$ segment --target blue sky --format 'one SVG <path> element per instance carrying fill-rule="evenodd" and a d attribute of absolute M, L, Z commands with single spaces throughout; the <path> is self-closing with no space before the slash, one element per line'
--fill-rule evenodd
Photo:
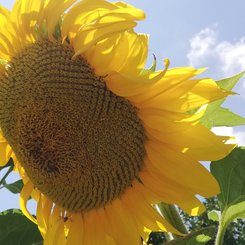
<path fill-rule="evenodd" d="M 171 67 L 183 66 L 208 67 L 209 69 L 204 76 L 208 76 L 217 79 L 229 76 L 245 70 L 245 35 L 244 31 L 245 21 L 244 14 L 245 4 L 244 0 L 227 1 L 221 0 L 165 0 L 128 0 L 127 2 L 145 11 L 147 17 L 145 21 L 140 21 L 136 31 L 150 34 L 149 53 L 149 65 L 152 60 L 152 54 L 157 55 L 158 64 L 158 68 L 162 68 L 163 58 L 169 58 L 171 62 Z M 234 96 L 225 103 L 226 107 L 230 108 L 235 112 L 245 117 L 245 78 L 235 87 L 235 91 L 241 96 Z M 19 197 L 1 189 L 0 192 L 0 211 L 10 208 L 19 208 Z M 245 145 L 245 127 L 238 127 L 235 129 L 222 128 L 215 131 L 221 134 L 232 134 L 236 136 L 237 140 L 240 145 Z M 11 9 L 14 0 L 0 0 L 0 4 Z M 7 180 L 10 181 L 16 179 L 16 175 Z M 0 180 L 1 178 L 3 174 L 0 174 Z"/>

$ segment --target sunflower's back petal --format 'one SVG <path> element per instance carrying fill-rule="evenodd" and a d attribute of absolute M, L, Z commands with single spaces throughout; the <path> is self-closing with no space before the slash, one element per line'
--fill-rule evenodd
<path fill-rule="evenodd" d="M 43 17 L 45 21 L 46 19 L 46 23 L 48 35 L 50 39 L 53 39 L 53 35 L 55 28 L 56 25 L 59 20 L 64 13 L 66 9 L 67 9 L 78 0 L 46 0 L 45 3 L 44 8 L 44 12 Z"/>
<path fill-rule="evenodd" d="M 116 8 L 114 5 L 103 0 L 84 0 L 74 5 L 64 17 L 63 23 L 62 26 L 62 37 L 65 38 L 70 33 L 78 33 L 80 27 L 88 24 L 96 20 L 98 16 L 102 13 L 107 12 Z"/>
<path fill-rule="evenodd" d="M 83 236 L 84 230 L 84 223 L 81 212 L 80 213 L 74 214 L 70 219 L 70 223 L 69 232 L 67 238 L 67 245 L 85 245 L 81 240 Z"/>
<path fill-rule="evenodd" d="M 212 79 L 202 79 L 193 81 L 191 80 L 187 81 L 185 80 L 181 83 L 159 94 L 145 102 L 141 104 L 141 108 L 157 108 L 172 111 L 182 112 L 186 112 L 196 108 L 198 108 L 213 101 L 223 98 L 231 94 L 231 93 L 220 88 L 218 86 Z"/>
<path fill-rule="evenodd" d="M 190 215 L 195 216 L 202 214 L 206 209 L 203 203 L 199 201 L 196 197 L 192 197 L 194 198 L 188 199 L 190 200 L 186 199 L 181 202 L 178 202 L 178 206 L 179 206 L 186 212 Z"/>
<path fill-rule="evenodd" d="M 10 158 L 12 153 L 12 149 L 9 144 L 5 141 L 5 142 L 0 140 L 0 166 L 5 166 L 8 162 Z"/>
<path fill-rule="evenodd" d="M 111 222 L 109 220 L 107 216 L 107 214 L 106 210 L 107 206 L 106 207 L 102 207 L 98 209 L 97 210 L 98 221 L 99 219 L 101 223 L 100 224 L 102 225 L 104 234 L 105 236 L 105 241 L 107 241 L 103 244 L 113 245 L 117 245 L 117 243 L 115 239 L 115 235 L 111 226 Z"/>
<path fill-rule="evenodd" d="M 46 223 L 44 218 L 42 214 L 43 206 L 43 198 L 41 194 L 40 194 L 37 206 L 36 217 L 37 215 L 37 224 L 41 234 L 44 237 L 45 236 L 47 228 L 47 223 Z"/>
<path fill-rule="evenodd" d="M 138 234 L 138 233 L 135 221 L 132 218 L 131 214 L 127 212 L 127 206 L 122 203 L 120 199 L 115 199 L 112 204 L 107 206 L 106 210 L 107 216 L 111 224 L 111 228 L 112 228 L 115 239 L 118 245 L 131 244 L 140 244 L 140 234 Z M 116 219 L 114 218 L 117 217 Z"/>
<path fill-rule="evenodd" d="M 109 34 L 130 29 L 131 29 L 136 25 L 135 21 L 139 20 L 144 18 L 144 13 L 141 11 L 129 5 L 119 4 L 118 5 L 98 0 L 92 1 L 84 1 L 74 6 L 66 15 L 63 22 L 62 27 L 62 36 L 64 40 L 68 35 L 71 42 L 74 46 L 75 50 L 75 56 L 80 54 L 89 48 L 94 44 L 107 37 Z"/>
<path fill-rule="evenodd" d="M 143 102 L 146 102 L 154 97 L 174 88 L 180 86 L 179 84 L 183 83 L 183 82 L 187 83 L 189 79 L 201 73 L 205 69 L 200 69 L 198 70 L 191 67 L 185 67 L 181 68 L 176 68 L 170 69 L 166 71 L 164 76 L 155 83 L 154 84 L 147 92 L 148 93 L 142 93 L 138 95 L 133 97 L 133 101 L 139 104 L 140 107 Z M 156 72 L 152 72 L 149 76 L 154 76 Z"/>
<path fill-rule="evenodd" d="M 66 245 L 67 244 L 66 239 L 65 229 L 64 222 L 62 221 L 60 221 L 57 226 L 56 232 L 53 233 L 55 233 L 54 240 L 52 244 Z"/>
<path fill-rule="evenodd" d="M 147 166 L 145 170 L 139 174 L 139 176 L 144 185 L 145 189 L 142 193 L 147 193 L 147 195 L 152 195 L 148 192 L 153 193 L 153 196 L 157 197 L 158 201 L 153 203 L 164 202 L 170 204 L 175 204 L 179 205 L 186 202 L 189 204 L 188 209 L 184 209 L 189 213 L 190 209 L 195 209 L 197 208 L 195 200 L 196 200 L 195 195 L 196 194 L 190 191 L 193 191 L 189 189 L 182 185 L 176 181 L 168 179 L 167 175 L 159 174 L 159 171 L 154 173 L 149 170 L 149 166 Z"/>
<path fill-rule="evenodd" d="M 0 33 L 0 57 L 3 59 L 9 60 L 10 58 L 9 54 L 13 54 L 14 52 L 13 46 L 11 42 L 7 36 L 6 33 Z"/>
<path fill-rule="evenodd" d="M 126 74 L 116 73 L 112 74 L 107 77 L 106 78 L 106 83 L 110 90 L 116 94 L 120 96 L 122 96 L 127 97 L 130 101 L 132 98 L 132 102 L 134 102 L 133 97 L 134 96 L 145 92 L 156 82 L 163 76 L 164 76 L 164 71 L 155 74 L 155 76 L 151 78 L 150 79 L 148 75 L 144 76 L 130 76 L 130 74 Z"/>
<path fill-rule="evenodd" d="M 179 232 L 173 227 L 157 213 L 157 211 L 145 200 L 141 194 L 136 191 L 133 191 L 133 189 L 129 189 L 127 192 L 127 195 L 124 195 L 122 200 L 131 212 L 132 216 L 137 220 L 140 225 L 138 228 L 142 230 L 145 227 L 152 231 L 158 231 L 158 230 L 171 232 L 176 234 L 183 235 Z M 137 204 L 135 201 L 133 200 L 137 200 Z"/>
<path fill-rule="evenodd" d="M 132 32 L 128 37 L 128 42 L 130 47 L 128 53 L 127 61 L 124 66 L 121 70 L 122 73 L 131 74 L 136 74 L 138 75 L 140 71 L 144 68 L 146 61 L 148 53 L 148 35 L 142 34 L 136 34 Z"/>
<path fill-rule="evenodd" d="M 178 151 L 184 151 L 188 155 L 197 160 L 202 161 L 212 161 L 222 159 L 232 151 L 236 145 L 232 144 L 225 144 L 225 142 L 231 137 L 217 136 L 207 128 L 200 124 L 192 125 L 182 130 L 177 130 L 170 133 L 164 133 L 159 127 L 155 131 L 151 129 L 147 130 L 153 137 L 159 140 L 164 143 L 168 144 Z M 178 141 L 174 140 L 178 137 Z"/>
<path fill-rule="evenodd" d="M 126 37 L 125 33 L 128 33 L 126 32 L 117 33 L 112 34 L 107 38 L 99 42 L 95 45 L 93 46 L 84 53 L 84 55 L 89 62 L 91 66 L 95 69 L 96 74 L 100 76 L 105 76 L 113 71 L 119 71 L 125 62 L 127 58 L 128 54 L 128 50 L 129 46 Z"/>
<path fill-rule="evenodd" d="M 105 38 L 111 33 L 129 30 L 130 29 L 136 26 L 136 22 L 127 21 L 116 23 L 112 20 L 112 23 L 103 25 L 104 26 L 95 25 L 94 27 L 87 30 L 82 31 L 75 37 L 73 41 L 73 45 L 75 53 L 75 57 L 76 56 L 82 53 L 95 44 L 101 40 Z"/>
<path fill-rule="evenodd" d="M 64 39 L 70 33 L 78 33 L 85 27 L 92 26 L 95 28 L 96 25 L 99 29 L 99 25 L 110 24 L 114 21 L 118 22 L 123 21 L 132 21 L 144 18 L 144 13 L 141 11 L 129 5 L 124 4 L 111 3 L 101 0 L 85 0 L 80 2 L 73 6 L 65 16 L 62 27 L 62 35 Z"/>
<path fill-rule="evenodd" d="M 156 168 L 175 182 L 175 181 L 181 184 L 187 188 L 187 189 L 192 190 L 195 194 L 199 194 L 208 197 L 216 195 L 219 191 L 219 186 L 217 182 L 213 176 L 209 172 L 206 168 L 183 153 L 176 151 L 172 149 L 167 145 L 157 142 L 149 141 L 146 147 L 147 154 L 151 162 Z M 198 177 L 192 177 L 196 175 Z"/>
<path fill-rule="evenodd" d="M 0 34 L 1 32 L 0 39 L 0 58 L 2 58 L 6 60 L 10 60 L 11 56 L 17 51 L 21 48 L 21 42 L 19 41 L 19 37 L 17 34 L 16 29 L 11 21 L 11 12 L 7 9 L 0 5 Z"/>
<path fill-rule="evenodd" d="M 33 191 L 33 185 L 31 181 L 30 181 L 26 183 L 25 182 L 24 186 L 21 191 L 20 196 L 20 207 L 24 215 L 32 221 L 32 222 L 37 223 L 36 219 L 33 217 L 27 209 L 27 202 L 30 196 L 32 191 Z"/>
<path fill-rule="evenodd" d="M 39 18 L 42 13 L 44 2 L 44 0 L 30 0 L 32 1 L 27 0 L 23 0 L 21 1 L 17 1 L 13 7 L 13 9 L 11 13 L 12 20 L 15 24 L 17 29 L 18 29 L 19 36 L 23 39 L 23 42 L 34 42 L 36 38 L 36 30 L 37 26 L 39 23 Z"/>
<path fill-rule="evenodd" d="M 131 32 L 125 31 L 127 32 L 115 33 L 111 34 L 108 38 L 102 40 L 85 52 L 85 56 L 89 61 L 92 67 L 94 67 L 96 74 L 102 76 L 108 75 L 114 71 L 129 74 L 138 74 L 144 66 L 146 60 L 147 54 L 147 45 L 148 37 L 147 35 L 139 34 L 129 31 Z"/>
<path fill-rule="evenodd" d="M 47 232 L 44 239 L 44 245 L 56 244 L 60 244 L 64 245 L 65 243 L 64 238 L 65 240 L 64 222 L 60 214 L 60 208 L 56 206 L 55 206 L 53 210 L 53 211 L 49 217 L 49 221 L 48 225 Z"/>
<path fill-rule="evenodd" d="M 107 236 L 105 232 L 105 223 L 103 219 L 101 219 L 97 211 L 99 210 L 93 210 L 86 212 L 83 214 L 84 222 L 83 244 L 97 245 L 106 244 L 112 244 L 107 242 Z M 105 212 L 104 210 L 101 212 Z"/>

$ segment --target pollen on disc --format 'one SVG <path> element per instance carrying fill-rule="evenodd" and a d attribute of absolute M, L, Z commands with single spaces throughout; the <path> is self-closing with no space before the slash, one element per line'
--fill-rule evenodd
<path fill-rule="evenodd" d="M 41 40 L 25 48 L 8 63 L 4 76 L 0 77 L 0 126 L 4 135 L 33 183 L 40 191 L 55 203 L 71 211 L 85 211 L 102 206 L 123 194 L 137 176 L 144 164 L 145 150 L 144 146 L 146 138 L 142 123 L 137 115 L 137 109 L 127 100 L 114 94 L 108 89 L 104 80 L 94 74 L 93 70 L 82 57 L 71 59 L 74 54 L 72 49 L 59 43 L 46 40 Z"/>

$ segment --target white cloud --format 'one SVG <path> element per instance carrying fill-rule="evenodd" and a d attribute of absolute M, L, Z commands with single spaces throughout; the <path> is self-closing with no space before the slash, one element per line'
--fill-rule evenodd
<path fill-rule="evenodd" d="M 245 146 L 245 131 L 235 131 L 234 128 L 228 127 L 216 127 L 212 128 L 212 130 L 216 135 L 229 136 L 233 136 L 236 138 L 229 140 L 228 144 L 229 143 L 234 143 L 239 145 L 237 146 Z"/>
<path fill-rule="evenodd" d="M 221 76 L 229 76 L 242 71 L 245 70 L 245 37 L 241 37 L 238 41 L 234 42 L 224 41 L 219 41 L 217 28 L 205 28 L 195 35 L 193 37 L 190 41 L 190 49 L 187 55 L 190 65 L 197 67 L 198 66 L 209 66 L 214 64 L 217 69 L 217 72 L 221 74 Z"/>
<path fill-rule="evenodd" d="M 241 38 L 235 42 L 227 41 L 220 41 L 217 29 L 217 26 L 213 28 L 206 28 L 202 30 L 191 38 L 190 43 L 190 48 L 187 57 L 191 66 L 198 67 L 210 67 L 211 72 L 211 76 L 215 79 L 219 79 L 233 75 L 245 70 L 245 36 Z M 245 130 L 238 130 L 233 128 L 225 127 L 214 128 L 214 131 L 222 135 L 232 135 L 236 137 L 235 143 L 239 145 L 245 145 Z M 245 77 L 238 82 L 243 86 L 243 91 L 239 93 L 241 100 L 241 104 L 237 104 L 236 106 L 240 106 L 244 103 L 245 93 Z"/>
<path fill-rule="evenodd" d="M 209 28 L 206 28 L 202 30 L 197 34 L 190 40 L 190 49 L 187 55 L 189 62 L 192 66 L 199 66 L 206 62 L 213 54 L 213 50 L 217 42 L 217 34 L 214 30 Z"/>

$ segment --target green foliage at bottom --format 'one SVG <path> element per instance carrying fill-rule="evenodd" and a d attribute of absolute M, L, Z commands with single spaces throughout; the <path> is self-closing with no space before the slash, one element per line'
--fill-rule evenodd
<path fill-rule="evenodd" d="M 206 228 L 213 227 L 214 230 L 212 238 L 208 241 L 202 243 L 208 245 L 214 245 L 215 234 L 217 233 L 218 226 L 218 222 L 209 219 L 208 213 L 214 210 L 220 210 L 218 200 L 217 198 L 211 198 L 209 199 L 205 199 L 204 203 L 208 211 L 200 216 L 190 216 L 181 210 L 180 211 L 181 216 L 187 228 L 194 233 Z M 243 245 L 245 240 L 245 219 L 239 219 L 232 222 L 227 228 L 224 238 L 223 245 Z M 163 232 L 152 232 L 148 240 L 148 245 L 164 245 L 162 244 L 170 245 L 174 245 L 174 243 L 168 242 Z M 190 240 L 176 243 L 177 244 L 188 245 L 192 245 L 203 244 L 199 242 L 192 239 L 190 244 Z M 199 236 L 197 239 L 205 239 L 207 238 Z"/>
<path fill-rule="evenodd" d="M 27 245 L 42 244 L 42 240 L 43 240 L 38 230 L 36 225 L 30 221 L 24 216 L 20 210 L 16 209 L 10 209 L 0 213 L 0 244 L 3 245 Z"/>

